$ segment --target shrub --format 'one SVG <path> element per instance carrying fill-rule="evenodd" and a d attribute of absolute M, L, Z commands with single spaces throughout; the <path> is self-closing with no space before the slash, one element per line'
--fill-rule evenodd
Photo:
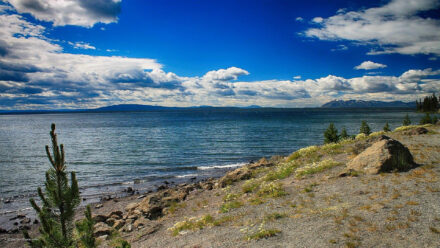
<path fill-rule="evenodd" d="M 388 123 L 387 121 L 383 128 L 383 131 L 386 132 L 390 132 L 391 130 Z"/>
<path fill-rule="evenodd" d="M 403 121 L 403 126 L 409 126 L 411 123 L 411 121 L 408 114 L 407 113 Z"/>
<path fill-rule="evenodd" d="M 311 146 L 303 148 L 302 148 L 295 152 L 290 155 L 287 159 L 287 161 L 291 161 L 299 158 L 308 156 L 312 155 L 312 154 L 317 152 L 319 148 L 318 146 Z"/>
<path fill-rule="evenodd" d="M 340 136 L 340 139 L 345 139 L 349 138 L 349 136 L 345 127 L 343 128 L 342 128 Z"/>
<path fill-rule="evenodd" d="M 257 193 L 258 196 L 263 197 L 279 197 L 283 196 L 287 194 L 282 187 L 281 183 L 277 182 L 271 182 L 269 183 L 263 182 L 260 187 Z"/>
<path fill-rule="evenodd" d="M 358 133 L 362 133 L 368 136 L 371 132 L 370 128 L 366 122 L 367 121 L 362 121 L 360 129 L 360 132 Z"/>
<path fill-rule="evenodd" d="M 426 113 L 424 117 L 420 120 L 420 123 L 421 125 L 426 124 L 431 124 L 432 122 L 431 115 L 430 117 L 429 113 Z"/>
<path fill-rule="evenodd" d="M 284 163 L 277 167 L 277 169 L 272 171 L 268 172 L 264 178 L 265 181 L 270 181 L 287 178 L 287 177 L 291 175 L 296 167 L 298 167 L 298 164 L 293 161 L 285 163 Z"/>
<path fill-rule="evenodd" d="M 334 143 L 338 141 L 339 139 L 338 132 L 333 123 L 330 123 L 328 128 L 327 129 L 324 133 L 324 143 L 326 144 L 330 143 Z"/>

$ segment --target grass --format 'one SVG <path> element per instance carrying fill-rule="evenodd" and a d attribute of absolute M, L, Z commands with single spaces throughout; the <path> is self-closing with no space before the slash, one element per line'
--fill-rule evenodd
<path fill-rule="evenodd" d="M 311 183 L 313 184 L 310 184 L 304 188 L 304 192 L 308 193 L 313 191 L 313 187 L 320 185 L 316 183 Z"/>
<path fill-rule="evenodd" d="M 340 143 L 328 143 L 330 144 L 323 145 L 321 148 L 321 150 L 325 152 L 327 154 L 333 155 L 338 154 L 343 152 L 342 147 L 343 149 L 343 145 Z"/>
<path fill-rule="evenodd" d="M 273 221 L 287 217 L 287 214 L 283 213 L 273 212 L 275 213 L 268 214 L 264 216 L 264 220 L 267 221 Z"/>
<path fill-rule="evenodd" d="M 187 204 L 183 203 L 172 202 L 168 210 L 168 213 L 173 214 L 179 209 L 184 208 L 187 206 L 185 205 Z"/>
<path fill-rule="evenodd" d="M 270 181 L 279 180 L 289 177 L 299 165 L 295 161 L 291 161 L 291 162 L 284 163 L 279 165 L 276 170 L 268 172 L 264 177 L 265 182 L 266 181 Z"/>
<path fill-rule="evenodd" d="M 239 208 L 244 205 L 243 204 L 242 202 L 235 200 L 232 201 L 223 203 L 220 207 L 220 211 L 221 213 L 225 213 L 229 212 L 233 209 Z"/>
<path fill-rule="evenodd" d="M 331 160 L 324 160 L 322 161 L 317 163 L 313 163 L 303 167 L 297 169 L 295 173 L 296 178 L 300 178 L 304 176 L 313 174 L 321 172 L 328 169 L 332 168 L 336 166 L 341 165 L 341 163 Z"/>
<path fill-rule="evenodd" d="M 300 149 L 297 151 L 291 154 L 287 159 L 288 162 L 295 160 L 299 158 L 309 156 L 316 153 L 318 151 L 319 147 L 317 146 L 311 146 L 307 147 Z"/>
<path fill-rule="evenodd" d="M 254 191 L 255 191 L 256 187 L 257 189 L 260 183 L 258 182 L 254 179 L 250 179 L 246 181 L 245 182 L 242 187 L 242 192 L 245 193 L 250 193 Z"/>
<path fill-rule="evenodd" d="M 426 124 L 424 125 L 414 125 L 402 126 L 398 127 L 393 131 L 396 132 L 404 131 L 420 127 L 426 127 L 424 128 L 432 126 L 432 124 Z"/>
<path fill-rule="evenodd" d="M 257 193 L 257 196 L 262 197 L 271 197 L 276 198 L 274 197 L 279 197 L 287 195 L 287 194 L 284 190 L 281 183 L 277 182 L 273 182 L 267 183 L 268 182 L 263 182 L 260 186 L 260 187 Z"/>
<path fill-rule="evenodd" d="M 182 231 L 189 230 L 193 230 L 202 229 L 207 226 L 218 226 L 222 224 L 232 220 L 234 218 L 231 216 L 224 216 L 217 220 L 213 217 L 211 215 L 207 214 L 198 219 L 192 218 L 187 219 L 184 221 L 179 222 L 175 223 L 173 227 L 169 228 L 169 229 L 172 233 L 173 237 L 179 235 Z"/>
<path fill-rule="evenodd" d="M 281 231 L 277 229 L 262 229 L 255 233 L 247 236 L 247 240 L 257 240 L 265 238 L 267 238 L 275 236 L 279 233 L 281 233 Z"/>

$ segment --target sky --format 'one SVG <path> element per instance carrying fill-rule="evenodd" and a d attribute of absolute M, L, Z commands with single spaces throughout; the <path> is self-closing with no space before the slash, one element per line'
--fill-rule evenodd
<path fill-rule="evenodd" d="M 182 107 L 207 105 L 214 106 L 316 107 L 332 100 L 349 100 L 412 101 L 433 93 L 440 93 L 440 0 L 325 1 L 321 0 L 296 1 L 291 0 L 95 0 L 0 0 L 0 109 L 8 110 L 47 109 L 73 109 L 94 108 L 118 104 L 139 104 Z"/>

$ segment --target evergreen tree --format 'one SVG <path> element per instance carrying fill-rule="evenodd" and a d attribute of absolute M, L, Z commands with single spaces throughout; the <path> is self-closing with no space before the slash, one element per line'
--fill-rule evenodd
<path fill-rule="evenodd" d="M 324 133 L 324 142 L 325 144 L 330 143 L 337 142 L 339 140 L 338 133 L 338 132 L 333 123 L 330 123 L 328 128 L 327 129 Z"/>
<path fill-rule="evenodd" d="M 387 121 L 384 127 L 383 126 L 383 131 L 386 132 L 392 131 L 391 130 L 389 126 L 388 122 Z"/>
<path fill-rule="evenodd" d="M 73 218 L 75 213 L 75 209 L 78 205 L 80 201 L 80 197 L 75 172 L 71 172 L 71 178 L 70 187 L 66 171 L 64 149 L 63 145 L 58 146 L 57 139 L 55 132 L 55 124 L 52 124 L 50 133 L 52 144 L 52 156 L 48 145 L 46 148 L 46 153 L 52 167 L 46 172 L 45 193 L 39 186 L 38 193 L 42 203 L 42 207 L 38 206 L 34 199 L 30 199 L 30 203 L 36 212 L 40 220 L 41 225 L 39 231 L 41 235 L 36 239 L 32 239 L 25 230 L 24 235 L 28 243 L 31 247 L 72 247 L 76 246 L 73 234 Z"/>
<path fill-rule="evenodd" d="M 420 124 L 431 124 L 432 122 L 432 120 L 429 114 L 430 113 L 426 113 L 424 117 L 420 120 Z"/>
<path fill-rule="evenodd" d="M 92 218 L 90 206 L 89 204 L 86 208 L 85 213 L 85 219 L 84 219 L 80 221 L 76 222 L 76 227 L 79 235 L 80 243 L 86 248 L 93 248 L 97 247 L 95 239 L 93 235 L 94 231 L 94 222 Z"/>
<path fill-rule="evenodd" d="M 343 128 L 342 128 L 340 136 L 341 139 L 347 139 L 349 136 L 345 127 Z"/>
<path fill-rule="evenodd" d="M 371 132 L 370 128 L 366 122 L 367 121 L 362 121 L 360 129 L 360 133 L 363 133 L 368 136 Z"/>
<path fill-rule="evenodd" d="M 409 126 L 411 123 L 411 121 L 408 114 L 407 113 L 403 121 L 403 126 Z"/>

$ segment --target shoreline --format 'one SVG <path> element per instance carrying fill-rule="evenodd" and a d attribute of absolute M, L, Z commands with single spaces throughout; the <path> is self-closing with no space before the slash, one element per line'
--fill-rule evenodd
<path fill-rule="evenodd" d="M 132 243 L 132 247 L 266 247 L 276 244 L 282 247 L 288 244 L 303 244 L 309 247 L 339 247 L 350 244 L 361 244 L 366 247 L 376 246 L 383 241 L 383 232 L 399 232 L 398 238 L 404 234 L 415 243 L 409 247 L 418 247 L 422 244 L 430 244 L 439 237 L 435 233 L 437 213 L 440 209 L 425 208 L 438 200 L 435 192 L 440 192 L 440 182 L 437 178 L 440 174 L 439 157 L 435 151 L 440 151 L 439 125 L 430 125 L 427 133 L 411 132 L 417 125 L 384 134 L 409 146 L 419 167 L 403 172 L 382 173 L 375 175 L 354 175 L 343 173 L 347 162 L 381 138 L 381 132 L 374 133 L 370 137 L 357 139 L 346 143 L 306 147 L 301 149 L 287 157 L 274 157 L 260 160 L 226 172 L 223 176 L 194 182 L 167 186 L 161 185 L 158 190 L 149 193 L 111 199 L 92 205 L 92 214 L 97 222 L 96 226 L 106 235 L 99 235 L 101 244 L 107 247 L 111 246 L 113 229 L 118 231 L 120 237 Z M 329 159 L 335 159 L 339 164 L 302 176 L 294 171 L 284 175 L 283 164 L 288 158 L 302 165 L 297 171 L 304 170 L 310 162 L 314 164 Z M 4 240 L 6 248 L 20 246 L 21 233 L 0 235 L 0 245 Z M 279 195 L 260 196 L 260 191 L 248 190 L 248 186 L 264 188 L 268 184 L 280 191 Z M 256 237 L 257 228 L 264 225 L 265 230 L 271 230 L 275 233 L 263 239 Z M 391 216 L 399 228 L 389 225 Z M 37 225 L 33 225 L 31 232 L 35 237 Z M 151 210 L 160 206 L 160 214 Z M 399 244 L 409 241 L 392 239 Z M 82 218 L 82 208 L 76 218 Z M 316 239 L 316 232 L 320 232 L 320 238 Z M 414 235 L 423 237 L 414 240 Z M 122 221 L 123 226 L 116 225 Z M 420 228 L 424 234 L 419 233 Z M 259 185 L 253 186 L 258 181 Z M 403 223 L 408 218 L 408 223 Z"/>

